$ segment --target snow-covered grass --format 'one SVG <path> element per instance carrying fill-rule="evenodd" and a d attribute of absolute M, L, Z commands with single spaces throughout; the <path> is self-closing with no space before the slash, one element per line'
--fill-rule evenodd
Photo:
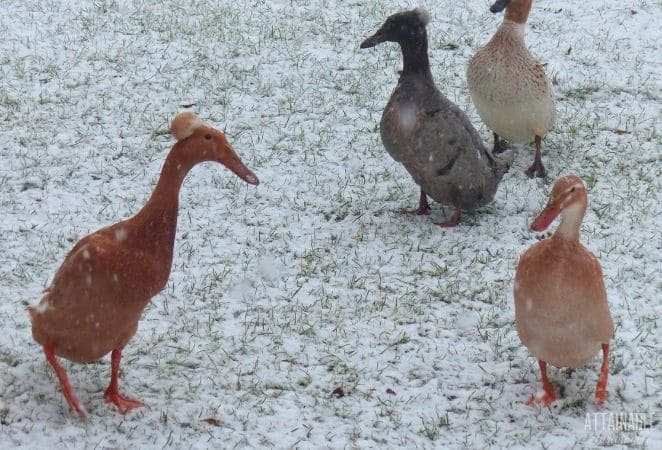
<path fill-rule="evenodd" d="M 522 172 L 532 160 L 531 146 L 518 146 L 516 160 L 492 204 L 464 217 L 459 228 L 444 230 L 432 223 L 451 211 L 434 204 L 432 217 L 407 217 L 398 212 L 417 203 L 418 190 L 404 169 L 387 156 L 379 141 L 378 122 L 401 66 L 399 49 L 393 43 L 362 51 L 357 46 L 391 13 L 419 5 L 415 2 L 287 1 L 128 1 L 4 0 L 0 8 L 0 215 L 0 387 L 0 448 L 232 448 L 236 447 L 319 448 L 490 448 L 627 446 L 637 448 L 662 448 L 659 413 L 662 402 L 662 305 L 661 67 L 662 11 L 659 1 L 535 1 L 526 39 L 554 81 L 560 117 L 556 128 L 543 142 L 549 180 L 528 180 Z M 71 416 L 53 373 L 32 337 L 25 306 L 36 302 L 70 247 L 85 234 L 135 213 L 149 196 L 172 140 L 166 131 L 171 117 L 188 107 L 227 133 L 230 142 L 261 181 L 259 188 L 249 186 L 216 164 L 197 166 L 183 185 L 173 273 L 165 290 L 147 307 L 137 335 L 124 351 L 120 390 L 149 406 L 124 417 L 104 404 L 103 393 L 109 379 L 109 358 L 85 366 L 62 361 L 90 417 L 84 423 Z M 513 322 L 512 280 L 518 256 L 538 238 L 527 226 L 543 205 L 555 177 L 570 173 L 581 175 L 589 188 L 590 204 L 582 229 L 584 242 L 601 260 L 616 328 L 611 357 L 610 395 L 605 406 L 597 409 L 593 398 L 599 360 L 571 374 L 553 368 L 549 374 L 563 397 L 550 408 L 527 407 L 522 402 L 540 387 L 537 363 L 520 344 Z M 470 104 L 465 78 L 467 60 L 489 37 L 503 16 L 489 14 L 487 1 L 424 1 L 432 16 L 429 28 L 432 70 L 439 88 L 468 112 L 488 143 L 490 136 Z M 587 426 L 587 413 L 653 413 L 651 427 L 633 432 Z"/>

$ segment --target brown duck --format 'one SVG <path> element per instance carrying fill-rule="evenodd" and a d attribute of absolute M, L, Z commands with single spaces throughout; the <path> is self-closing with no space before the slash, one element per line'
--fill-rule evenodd
<path fill-rule="evenodd" d="M 587 207 L 587 193 L 582 180 L 573 174 L 556 180 L 548 203 L 530 227 L 536 231 L 544 231 L 559 214 L 561 221 L 555 233 L 549 238 L 536 243 L 521 256 L 516 272 L 514 289 L 516 325 L 521 341 L 539 361 L 544 391 L 542 396 L 534 396 L 527 402 L 548 405 L 556 399 L 554 390 L 547 376 L 546 367 L 548 363 L 558 367 L 578 368 L 588 364 L 602 348 L 603 361 L 596 389 L 596 400 L 599 405 L 606 399 L 609 364 L 608 357 L 610 341 L 614 332 L 599 260 L 579 242 L 580 226 Z"/>
<path fill-rule="evenodd" d="M 500 136 L 514 143 L 535 143 L 535 160 L 525 173 L 530 177 L 543 177 L 547 174 L 542 161 L 541 145 L 542 139 L 555 124 L 556 112 L 552 86 L 542 65 L 529 52 L 524 39 L 526 24 L 533 0 L 497 0 L 490 9 L 494 13 L 505 10 L 505 17 L 490 41 L 477 51 L 470 61 L 467 71 L 467 80 L 471 97 L 482 120 L 493 131 L 494 137 L 493 151 L 498 154 L 501 150 Z"/>
<path fill-rule="evenodd" d="M 258 185 L 259 180 L 242 162 L 221 132 L 204 124 L 192 113 L 182 113 L 175 117 L 171 125 L 171 132 L 177 141 L 166 158 L 157 186 L 145 206 L 132 218 L 101 229 L 79 241 L 66 257 L 39 304 L 28 308 L 32 323 L 32 333 L 35 340 L 42 345 L 47 361 L 52 365 L 59 380 L 66 400 L 71 409 L 82 418 L 86 412 L 72 389 L 64 369 L 58 362 L 56 356 L 76 362 L 87 362 L 96 360 L 111 352 L 111 381 L 104 395 L 106 401 L 113 404 L 123 413 L 142 406 L 141 402 L 124 397 L 118 391 L 118 376 L 122 350 L 135 334 L 141 314 L 151 298 L 163 289 L 170 275 L 178 212 L 178 198 L 181 185 L 188 172 L 197 164 L 206 161 L 215 161 L 221 163 L 249 184 Z"/>

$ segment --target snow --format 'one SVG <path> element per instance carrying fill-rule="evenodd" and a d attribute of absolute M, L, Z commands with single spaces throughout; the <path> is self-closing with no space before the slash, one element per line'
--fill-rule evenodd
<path fill-rule="evenodd" d="M 38 314 L 42 314 L 47 311 L 50 307 L 51 306 L 50 302 L 42 297 L 42 299 L 40 302 L 33 305 L 33 311 Z"/>
<path fill-rule="evenodd" d="M 543 140 L 543 158 L 550 179 L 530 180 L 522 173 L 534 158 L 532 145 L 517 145 L 515 161 L 490 206 L 464 214 L 460 226 L 444 230 L 432 224 L 452 212 L 433 202 L 431 216 L 404 216 L 400 212 L 418 202 L 418 189 L 402 166 L 390 159 L 380 142 L 378 124 L 402 63 L 396 44 L 385 43 L 368 51 L 357 48 L 391 13 L 420 5 L 414 2 L 342 2 L 333 0 L 228 2 L 5 0 L 0 9 L 0 208 L 3 218 L 0 224 L 0 327 L 0 448 L 259 448 L 479 448 L 662 447 L 659 416 L 662 399 L 661 333 L 662 251 L 662 169 L 660 49 L 662 12 L 658 2 L 534 1 L 526 35 L 528 45 L 553 80 L 559 114 L 556 128 Z M 70 414 L 52 370 L 32 337 L 26 306 L 35 303 L 71 247 L 86 234 L 135 214 L 153 191 L 164 157 L 175 141 L 168 133 L 171 118 L 183 110 L 195 110 L 204 122 L 219 129 L 261 183 L 255 188 L 215 163 L 195 167 L 182 187 L 174 260 L 169 283 L 147 308 L 135 336 L 123 352 L 120 391 L 148 406 L 125 416 L 105 405 L 103 394 L 110 377 L 110 357 L 89 365 L 60 360 L 89 416 L 84 423 Z M 547 371 L 560 397 L 549 409 L 523 405 L 541 386 L 537 363 L 520 343 L 514 326 L 513 279 L 518 256 L 540 238 L 528 226 L 544 205 L 555 179 L 573 172 L 583 177 L 590 203 L 582 227 L 582 241 L 601 261 L 616 331 L 611 345 L 609 397 L 600 409 L 593 398 L 601 358 L 570 374 L 552 367 Z M 490 14 L 487 2 L 442 1 L 428 2 L 431 68 L 439 89 L 467 112 L 487 144 L 492 138 L 472 107 L 464 79 L 467 61 L 495 30 L 503 16 Z M 595 413 L 653 415 L 647 426 L 632 432 L 585 425 Z"/>
<path fill-rule="evenodd" d="M 401 105 L 398 111 L 398 115 L 399 125 L 404 131 L 409 131 L 413 129 L 416 124 L 417 111 L 415 104 L 408 104 L 406 103 Z"/>
<path fill-rule="evenodd" d="M 429 23 L 431 19 L 430 14 L 425 8 L 421 7 L 420 7 L 415 8 L 415 9 L 422 23 L 426 24 L 430 24 Z"/>
<path fill-rule="evenodd" d="M 128 236 L 128 231 L 124 228 L 117 228 L 119 229 L 115 230 L 115 236 L 116 240 L 121 242 L 122 241 L 126 240 Z"/>

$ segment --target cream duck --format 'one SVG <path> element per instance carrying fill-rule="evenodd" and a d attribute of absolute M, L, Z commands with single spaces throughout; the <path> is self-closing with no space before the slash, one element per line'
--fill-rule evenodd
<path fill-rule="evenodd" d="M 609 364 L 609 344 L 614 332 L 600 262 L 579 240 L 580 226 L 587 207 L 587 193 L 582 180 L 573 174 L 557 180 L 552 190 L 549 201 L 540 214 L 536 217 L 531 226 L 534 231 L 544 231 L 559 214 L 562 220 L 552 236 L 535 244 L 522 255 L 517 266 L 514 284 L 515 314 L 517 330 L 522 342 L 538 360 L 542 376 L 543 396 L 534 396 L 527 402 L 548 405 L 557 398 L 547 375 L 546 368 L 548 363 L 558 367 L 578 368 L 587 365 L 602 348 L 603 360 L 595 394 L 598 405 L 606 399 Z"/>
<path fill-rule="evenodd" d="M 496 157 L 484 146 L 478 134 L 463 111 L 444 96 L 435 85 L 430 68 L 426 27 L 430 19 L 426 10 L 418 8 L 390 16 L 375 34 L 363 41 L 360 48 L 369 48 L 386 41 L 399 43 L 403 57 L 403 67 L 397 85 L 384 110 L 380 124 L 380 132 L 383 145 L 391 157 L 403 165 L 421 189 L 418 209 L 411 211 L 420 214 L 427 214 L 430 209 L 427 196 L 442 204 L 454 206 L 454 211 L 449 219 L 437 224 L 446 227 L 458 225 L 462 209 L 473 209 L 489 203 L 493 198 L 502 177 L 507 170 L 512 159 L 512 154 L 506 154 Z"/>
<path fill-rule="evenodd" d="M 554 125 L 556 113 L 552 87 L 540 62 L 533 57 L 527 48 L 524 37 L 526 24 L 533 0 L 497 0 L 490 10 L 495 13 L 506 10 L 504 19 L 489 42 L 477 51 L 470 61 L 467 70 L 467 81 L 472 100 L 481 119 L 494 133 L 494 153 L 501 151 L 499 136 L 514 143 L 535 143 L 535 154 L 534 163 L 524 172 L 529 176 L 545 177 L 546 173 L 542 160 L 541 142 Z"/>
<path fill-rule="evenodd" d="M 44 294 L 39 304 L 28 308 L 31 319 L 33 337 L 42 346 L 47 360 L 52 366 L 60 382 L 66 401 L 75 414 L 85 417 L 85 410 L 73 391 L 64 368 L 57 361 L 58 356 L 76 362 L 87 362 L 96 360 L 111 352 L 111 381 L 104 395 L 106 401 L 114 405 L 123 413 L 142 406 L 141 402 L 124 397 L 118 390 L 119 367 L 123 349 L 135 334 L 141 314 L 151 298 L 163 289 L 169 277 L 172 263 L 180 187 L 188 172 L 198 163 L 212 161 L 221 163 L 249 184 L 258 185 L 259 180 L 243 163 L 228 142 L 223 133 L 205 124 L 191 112 L 177 115 L 171 123 L 171 132 L 177 141 L 165 160 L 156 188 L 144 207 L 133 217 L 102 229 L 80 240 L 67 255 Z"/>

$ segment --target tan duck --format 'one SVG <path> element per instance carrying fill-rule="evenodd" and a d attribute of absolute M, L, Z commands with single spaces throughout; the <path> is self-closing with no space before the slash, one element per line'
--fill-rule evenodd
<path fill-rule="evenodd" d="M 499 153 L 501 149 L 499 136 L 514 143 L 529 143 L 534 140 L 536 150 L 534 162 L 526 171 L 527 176 L 545 177 L 546 173 L 541 156 L 541 141 L 554 124 L 556 115 L 552 86 L 541 64 L 529 53 L 524 38 L 527 19 L 531 8 L 532 0 L 498 0 L 490 9 L 494 14 L 506 8 L 505 17 L 492 38 L 486 45 L 479 49 L 471 59 L 467 71 L 467 81 L 471 97 L 478 113 L 483 121 L 494 133 L 494 153 Z"/>
<path fill-rule="evenodd" d="M 595 395 L 598 404 L 604 403 L 607 391 L 609 343 L 614 331 L 600 264 L 596 257 L 579 242 L 580 226 L 587 207 L 587 194 L 582 180 L 574 174 L 560 178 L 554 185 L 548 204 L 532 223 L 533 231 L 544 231 L 559 214 L 561 221 L 555 233 L 549 238 L 536 243 L 521 256 L 516 272 L 514 289 L 516 325 L 521 341 L 538 360 L 542 376 L 544 395 L 533 396 L 528 403 L 550 404 L 556 398 L 554 390 L 547 377 L 546 368 L 547 363 L 560 367 L 578 368 L 588 364 L 602 348 L 603 360 Z"/>
<path fill-rule="evenodd" d="M 258 185 L 258 179 L 242 162 L 221 132 L 204 124 L 192 113 L 183 113 L 175 117 L 170 130 L 177 141 L 166 158 L 157 186 L 147 203 L 134 217 L 104 228 L 80 240 L 67 255 L 39 304 L 28 308 L 31 317 L 33 338 L 42 345 L 47 360 L 52 366 L 59 380 L 68 405 L 78 416 L 85 417 L 85 411 L 72 389 L 64 369 L 57 361 L 58 356 L 77 362 L 87 362 L 96 360 L 111 352 L 111 381 L 104 395 L 106 401 L 114 405 L 123 413 L 142 406 L 141 402 L 124 397 L 118 391 L 118 376 L 122 350 L 136 332 L 141 315 L 151 298 L 163 289 L 169 277 L 171 268 L 178 212 L 178 198 L 181 185 L 189 171 L 197 164 L 206 161 L 215 161 L 224 165 L 249 184 Z"/>
<path fill-rule="evenodd" d="M 512 161 L 512 154 L 508 153 L 495 158 L 485 146 L 464 112 L 444 96 L 436 87 L 430 70 L 426 26 L 429 21 L 429 15 L 424 9 L 419 8 L 390 16 L 375 34 L 368 38 L 361 44 L 361 48 L 369 48 L 386 41 L 397 42 L 401 47 L 403 58 L 403 68 L 396 87 L 389 100 L 381 118 L 380 131 L 383 145 L 392 158 L 404 166 L 421 189 L 418 209 L 410 212 L 425 214 L 429 212 L 428 195 L 439 203 L 454 206 L 454 211 L 449 219 L 437 224 L 444 227 L 456 226 L 459 221 L 462 209 L 472 209 L 485 205 L 493 199 L 499 183 Z"/>

